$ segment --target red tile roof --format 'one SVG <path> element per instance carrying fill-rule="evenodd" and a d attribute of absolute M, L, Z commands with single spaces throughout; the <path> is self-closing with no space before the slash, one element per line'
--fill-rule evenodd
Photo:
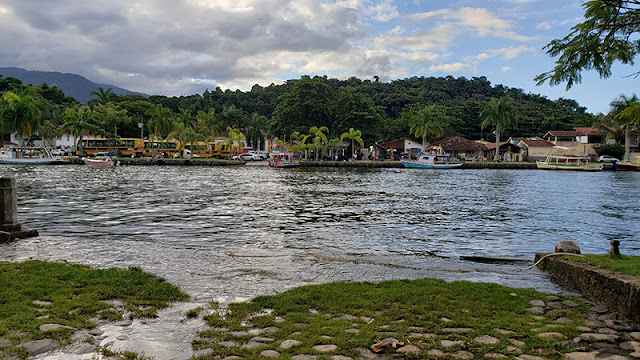
<path fill-rule="evenodd" d="M 536 137 L 532 138 L 518 137 L 513 137 L 510 139 L 524 142 L 527 146 L 532 147 L 552 147 L 555 145 L 554 144 L 546 140 Z"/>
<path fill-rule="evenodd" d="M 595 135 L 601 132 L 598 129 L 594 127 L 574 127 L 574 130 L 584 135 Z"/>
<path fill-rule="evenodd" d="M 576 131 L 548 131 L 546 135 L 545 133 L 545 137 L 548 135 L 556 137 L 572 137 L 584 135 L 580 132 Z"/>
<path fill-rule="evenodd" d="M 487 146 L 472 141 L 461 137 L 451 137 L 449 138 L 443 139 L 435 142 L 430 145 L 430 147 L 434 147 L 439 146 L 445 151 L 483 151 L 487 150 Z"/>

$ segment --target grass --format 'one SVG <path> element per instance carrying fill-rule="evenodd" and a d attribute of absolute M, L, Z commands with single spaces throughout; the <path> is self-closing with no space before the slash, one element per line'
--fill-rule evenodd
<path fill-rule="evenodd" d="M 640 276 L 640 256 L 633 256 L 621 255 L 620 258 L 612 258 L 608 253 L 603 255 L 583 255 L 583 257 L 569 256 L 565 256 L 565 258 L 574 261 L 586 262 L 587 263 L 598 267 L 616 271 L 630 275 L 636 276 Z"/>
<path fill-rule="evenodd" d="M 213 353 L 200 358 L 207 359 L 230 356 L 239 356 L 249 359 L 258 359 L 262 350 L 271 349 L 279 351 L 284 358 L 300 354 L 317 354 L 311 346 L 321 344 L 335 344 L 339 346 L 339 354 L 355 358 L 360 357 L 357 348 L 368 348 L 376 342 L 391 336 L 401 340 L 410 339 L 410 343 L 424 348 L 440 348 L 440 340 L 464 340 L 464 345 L 443 351 L 454 352 L 463 348 L 481 358 L 486 352 L 500 352 L 508 355 L 509 337 L 495 329 L 514 331 L 513 337 L 527 342 L 524 352 L 537 348 L 561 349 L 551 341 L 537 337 L 535 328 L 562 333 L 568 340 L 581 333 L 575 327 L 583 323 L 589 307 L 583 304 L 573 309 L 552 310 L 541 320 L 528 310 L 530 300 L 543 300 L 548 295 L 529 289 L 513 289 L 494 284 L 463 282 L 447 282 L 434 279 L 388 281 L 380 283 L 335 283 L 300 287 L 278 295 L 257 297 L 250 302 L 230 304 L 228 308 L 213 310 L 203 317 L 211 328 L 200 332 L 200 338 L 193 343 L 194 349 L 213 348 Z M 272 343 L 253 349 L 239 347 L 254 335 L 241 331 L 276 326 L 276 333 L 261 335 L 276 339 Z M 502 340 L 496 345 L 483 345 L 472 340 L 479 335 L 490 335 Z M 277 346 L 285 339 L 302 340 L 302 345 L 285 350 Z M 558 325 L 553 322 L 560 317 L 567 317 L 573 320 L 572 325 Z M 472 328 L 468 333 L 448 333 L 444 328 Z M 434 334 L 434 338 L 421 338 L 411 334 L 416 332 Z M 239 345 L 227 347 L 218 343 L 232 340 Z M 346 330 L 358 328 L 359 333 L 353 334 Z M 384 351 L 391 354 L 393 349 Z"/>
<path fill-rule="evenodd" d="M 59 339 L 63 345 L 68 343 L 73 330 L 65 329 L 44 333 L 39 330 L 39 326 L 46 323 L 53 323 L 69 326 L 77 329 L 84 328 L 89 329 L 96 326 L 90 319 L 96 316 L 114 321 L 122 318 L 124 314 L 101 300 L 121 299 L 126 303 L 126 311 L 130 317 L 156 317 L 157 310 L 169 306 L 170 302 L 188 300 L 188 295 L 175 286 L 156 276 L 143 271 L 138 267 L 123 269 L 114 268 L 106 269 L 94 269 L 87 266 L 64 263 L 54 263 L 36 260 L 19 263 L 0 262 L 0 337 L 12 341 L 12 347 L 0 350 L 0 358 L 11 355 L 22 357 L 26 356 L 18 345 L 27 341 L 45 338 Z M 45 301 L 51 304 L 37 305 L 33 301 Z"/>

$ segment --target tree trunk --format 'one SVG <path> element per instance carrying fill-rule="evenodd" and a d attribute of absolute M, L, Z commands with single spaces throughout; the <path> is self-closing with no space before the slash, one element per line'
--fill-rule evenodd
<path fill-rule="evenodd" d="M 500 130 L 496 127 L 496 150 L 494 157 L 494 161 L 498 161 L 500 156 L 499 152 L 500 140 Z"/>
<path fill-rule="evenodd" d="M 355 160 L 355 141 L 356 140 L 352 139 L 352 156 Z"/>
<path fill-rule="evenodd" d="M 426 136 L 423 135 L 422 140 L 423 140 L 422 143 L 422 152 L 425 152 L 426 144 Z"/>
<path fill-rule="evenodd" d="M 625 146 L 624 161 L 629 161 L 630 159 L 630 133 L 628 127 L 629 127 L 628 124 L 625 128 Z"/>

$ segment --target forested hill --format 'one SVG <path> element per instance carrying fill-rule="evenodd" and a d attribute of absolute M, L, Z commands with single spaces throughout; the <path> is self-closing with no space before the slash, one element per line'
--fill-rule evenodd
<path fill-rule="evenodd" d="M 462 77 L 415 77 L 384 83 L 373 80 L 360 80 L 354 77 L 347 80 L 341 80 L 330 78 L 304 76 L 300 79 L 290 80 L 283 84 L 264 87 L 255 84 L 249 92 L 216 89 L 199 95 L 169 98 L 153 96 L 148 99 L 155 103 L 161 103 L 177 113 L 180 108 L 196 111 L 213 107 L 219 115 L 224 108 L 232 105 L 248 114 L 257 113 L 270 119 L 270 129 L 273 135 L 288 138 L 293 131 L 305 132 L 312 126 L 327 126 L 332 133 L 339 134 L 350 126 L 363 131 L 363 140 L 376 141 L 409 136 L 409 126 L 399 118 L 404 108 L 413 104 L 427 105 L 438 104 L 446 107 L 451 122 L 445 135 L 461 135 L 470 139 L 492 139 L 491 129 L 481 130 L 479 112 L 482 106 L 492 97 L 508 95 L 513 99 L 519 119 L 517 129 L 507 129 L 505 136 L 541 136 L 550 130 L 569 130 L 577 126 L 591 126 L 595 118 L 575 101 L 568 99 L 551 100 L 541 95 L 526 93 L 522 90 L 501 85 L 493 85 L 484 77 L 476 77 L 469 79 Z M 374 106 L 378 111 L 380 119 L 373 115 L 370 106 Z"/>
<path fill-rule="evenodd" d="M 80 75 L 67 73 L 40 71 L 31 71 L 15 67 L 0 67 L 0 75 L 7 77 L 13 77 L 21 80 L 23 84 L 31 84 L 38 86 L 44 83 L 51 85 L 55 85 L 63 91 L 66 96 L 70 96 L 82 103 L 86 103 L 92 99 L 91 92 L 98 90 L 98 87 L 109 88 L 113 88 L 113 93 L 120 95 L 135 94 L 145 95 L 111 85 L 105 84 L 97 84 L 87 79 Z"/>

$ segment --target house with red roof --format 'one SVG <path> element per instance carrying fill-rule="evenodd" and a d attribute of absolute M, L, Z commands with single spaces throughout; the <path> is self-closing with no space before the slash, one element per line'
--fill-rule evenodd
<path fill-rule="evenodd" d="M 471 159 L 475 157 L 482 157 L 487 158 L 488 152 L 487 146 L 481 143 L 479 143 L 460 137 L 456 136 L 443 139 L 432 143 L 426 150 L 441 154 L 445 152 L 461 159 Z"/>
<path fill-rule="evenodd" d="M 528 161 L 545 160 L 547 156 L 553 152 L 554 148 L 554 144 L 548 141 L 538 137 L 511 137 L 506 141 L 518 146 L 521 148 L 521 160 Z"/>

